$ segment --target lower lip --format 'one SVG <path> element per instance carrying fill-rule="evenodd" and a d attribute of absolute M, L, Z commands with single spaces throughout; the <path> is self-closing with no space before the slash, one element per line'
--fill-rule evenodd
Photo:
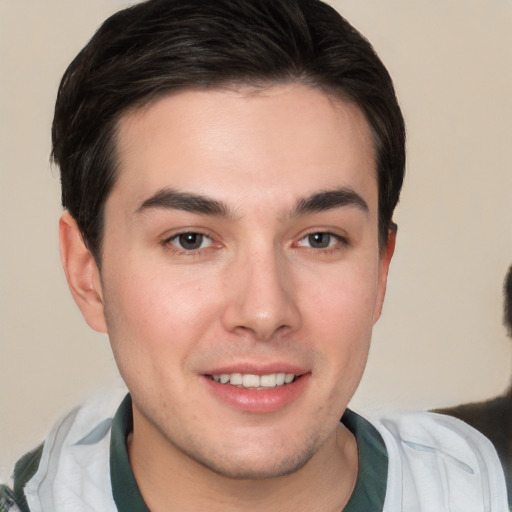
<path fill-rule="evenodd" d="M 303 392 L 309 381 L 310 374 L 304 374 L 291 383 L 279 387 L 264 389 L 250 389 L 234 386 L 227 384 L 220 384 L 205 376 L 204 381 L 214 395 L 232 407 L 245 412 L 260 413 L 268 413 L 275 412 L 286 407 L 297 399 Z"/>

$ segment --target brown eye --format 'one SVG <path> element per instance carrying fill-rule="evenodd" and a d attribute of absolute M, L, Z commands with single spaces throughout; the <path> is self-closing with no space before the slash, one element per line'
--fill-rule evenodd
<path fill-rule="evenodd" d="M 307 236 L 309 246 L 312 248 L 322 249 L 330 247 L 335 240 L 333 234 L 320 232 L 318 233 L 312 233 Z"/>
<path fill-rule="evenodd" d="M 207 247 L 211 244 L 211 239 L 207 236 L 200 233 L 188 232 L 176 235 L 170 239 L 169 238 L 169 243 L 183 250 L 188 251 L 193 251 L 201 249 Z"/>
<path fill-rule="evenodd" d="M 309 249 L 328 252 L 327 250 L 332 251 L 346 247 L 348 244 L 347 240 L 341 236 L 328 231 L 320 231 L 316 232 L 311 232 L 305 235 L 297 242 L 297 246 Z"/>
<path fill-rule="evenodd" d="M 203 239 L 203 235 L 195 233 L 188 233 L 178 236 L 179 243 L 183 249 L 189 250 L 193 250 L 198 249 L 201 247 Z"/>

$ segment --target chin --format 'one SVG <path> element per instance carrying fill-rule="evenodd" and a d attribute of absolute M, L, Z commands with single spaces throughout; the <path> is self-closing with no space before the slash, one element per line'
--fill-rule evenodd
<path fill-rule="evenodd" d="M 303 449 L 299 454 L 295 452 L 290 455 L 282 454 L 277 458 L 275 451 L 264 453 L 261 452 L 255 455 L 246 455 L 240 454 L 237 456 L 232 451 L 218 456 L 209 457 L 197 454 L 188 454 L 188 456 L 194 459 L 198 463 L 220 476 L 231 479 L 240 480 L 259 480 L 276 478 L 288 475 L 296 472 L 306 465 L 313 456 L 316 451 L 313 447 Z"/>

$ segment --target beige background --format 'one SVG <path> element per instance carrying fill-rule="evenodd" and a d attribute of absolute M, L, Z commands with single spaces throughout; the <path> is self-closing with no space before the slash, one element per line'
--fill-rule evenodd
<path fill-rule="evenodd" d="M 378 407 L 423 408 L 481 399 L 501 392 L 510 381 L 511 347 L 501 323 L 501 291 L 503 278 L 512 259 L 512 1 L 504 0 L 337 0 L 331 2 L 372 41 L 394 78 L 407 121 L 409 136 L 408 178 L 396 217 L 400 227 L 396 255 L 392 267 L 384 315 L 376 329 L 368 369 L 353 404 L 357 409 Z M 13 460 L 40 441 L 57 417 L 92 392 L 119 381 L 106 338 L 88 329 L 68 293 L 60 267 L 57 245 L 57 221 L 60 214 L 58 170 L 48 166 L 51 115 L 57 84 L 67 64 L 108 14 L 129 2 L 117 0 L 0 0 L 0 480 L 7 478 Z"/>

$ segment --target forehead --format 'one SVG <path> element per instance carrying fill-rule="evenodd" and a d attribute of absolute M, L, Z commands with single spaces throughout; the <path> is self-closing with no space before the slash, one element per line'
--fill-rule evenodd
<path fill-rule="evenodd" d="M 356 105 L 332 97 L 319 90 L 293 84 L 277 86 L 257 91 L 247 89 L 231 90 L 189 90 L 170 95 L 125 115 L 118 125 L 117 139 L 118 175 L 112 195 L 121 195 L 137 204 L 164 187 L 209 194 L 225 202 L 241 202 L 252 199 L 262 202 L 264 196 L 271 201 L 279 200 L 281 204 L 312 191 L 343 186 L 358 189 L 373 188 L 368 201 L 376 200 L 376 177 L 374 147 L 369 126 L 363 114 Z"/>

